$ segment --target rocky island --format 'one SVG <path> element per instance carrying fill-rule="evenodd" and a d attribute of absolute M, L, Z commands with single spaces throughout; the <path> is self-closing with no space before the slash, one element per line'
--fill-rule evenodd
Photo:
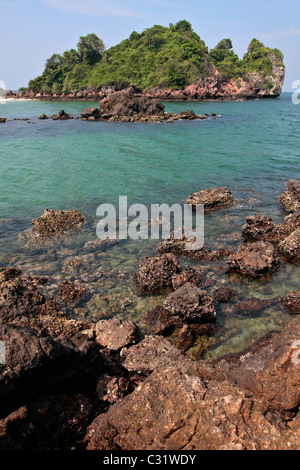
<path fill-rule="evenodd" d="M 130 36 L 119 44 L 106 50 L 102 40 L 92 33 L 80 38 L 76 49 L 72 49 L 61 54 L 53 54 L 47 61 L 42 75 L 30 81 L 27 88 L 22 88 L 16 93 L 9 90 L 6 94 L 6 98 L 63 101 L 99 101 L 108 97 L 112 92 L 121 91 L 133 85 L 138 88 L 145 96 L 154 100 L 241 100 L 259 98 L 276 98 L 281 94 L 285 73 L 282 53 L 277 49 L 270 49 L 258 40 L 253 39 L 241 60 L 233 50 L 232 40 L 228 39 L 221 40 L 215 48 L 209 50 L 205 43 L 193 29 L 191 24 L 184 19 L 175 24 L 171 24 L 167 27 L 156 25 L 140 33 L 133 31 Z"/>

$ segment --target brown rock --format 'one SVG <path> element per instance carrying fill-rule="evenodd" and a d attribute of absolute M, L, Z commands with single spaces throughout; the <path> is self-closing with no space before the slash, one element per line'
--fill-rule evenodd
<path fill-rule="evenodd" d="M 204 275 L 200 270 L 201 269 L 190 266 L 186 266 L 186 267 L 181 273 L 175 274 L 172 277 L 172 285 L 174 289 L 175 290 L 176 290 L 181 287 L 188 282 L 193 285 L 197 287 L 201 287 L 202 286 L 202 282 Z"/>
<path fill-rule="evenodd" d="M 173 315 L 181 317 L 185 322 L 194 323 L 207 323 L 215 321 L 216 317 L 216 313 L 212 297 L 204 291 L 187 282 L 184 286 L 172 293 L 167 297 L 164 303 L 164 307 Z"/>
<path fill-rule="evenodd" d="M 220 288 L 215 291 L 215 300 L 218 302 L 228 302 L 230 301 L 232 297 L 236 295 L 236 292 L 230 288 L 228 287 L 222 287 L 224 288 Z"/>
<path fill-rule="evenodd" d="M 273 242 L 277 237 L 276 229 L 276 225 L 270 217 L 259 215 L 261 214 L 257 214 L 246 218 L 246 223 L 243 227 L 243 235 L 253 240 L 260 240 Z"/>
<path fill-rule="evenodd" d="M 114 318 L 110 320 L 102 320 L 96 323 L 94 328 L 95 330 L 96 340 L 102 347 L 115 352 L 125 347 L 133 344 L 137 342 L 138 338 L 138 329 L 137 325 L 131 322 L 122 320 L 117 318 Z"/>
<path fill-rule="evenodd" d="M 259 241 L 252 244 L 250 243 L 244 244 L 240 246 L 237 252 L 229 256 L 227 261 L 229 268 L 229 272 L 235 272 L 241 275 L 250 277 L 251 278 L 256 278 L 263 275 L 268 275 L 274 273 L 278 268 L 280 263 L 273 245 L 268 242 Z"/>
<path fill-rule="evenodd" d="M 249 397 L 238 387 L 225 380 L 221 383 L 213 381 L 205 385 L 197 375 L 183 372 L 177 368 L 170 367 L 154 371 L 133 393 L 111 407 L 107 413 L 98 416 L 89 427 L 86 438 L 88 450 L 148 450 L 172 451 L 181 449 L 187 450 L 242 450 L 277 449 L 282 443 L 282 434 L 289 430 L 277 414 L 268 415 L 266 406 L 258 400 Z"/>
<path fill-rule="evenodd" d="M 88 119 L 92 117 L 93 118 L 96 120 L 96 119 L 100 119 L 101 115 L 100 110 L 97 108 L 88 108 L 81 111 L 81 118 L 84 119 Z"/>
<path fill-rule="evenodd" d="M 32 220 L 33 231 L 39 239 L 43 239 L 51 237 L 58 235 L 61 235 L 79 228 L 82 227 L 85 222 L 85 218 L 83 214 L 77 211 L 73 210 L 62 211 L 60 210 L 50 210 L 46 209 L 41 217 Z"/>
<path fill-rule="evenodd" d="M 299 261 L 300 259 L 300 229 L 298 229 L 293 232 L 279 244 L 278 249 L 279 252 L 286 258 L 291 261 Z"/>
<path fill-rule="evenodd" d="M 181 272 L 181 268 L 176 256 L 172 254 L 163 254 L 153 258 L 147 257 L 139 261 L 140 268 L 133 278 L 142 294 L 157 294 L 168 288 L 172 287 L 172 278 L 174 274 Z"/>
<path fill-rule="evenodd" d="M 295 212 L 300 210 L 300 180 L 295 180 L 293 179 L 288 182 L 287 189 L 286 191 L 282 193 L 279 197 L 279 199 L 281 203 L 287 211 L 288 212 Z"/>
<path fill-rule="evenodd" d="M 231 191 L 226 187 L 220 187 L 218 188 L 212 188 L 204 190 L 191 194 L 188 200 L 187 199 L 187 204 L 190 204 L 194 206 L 199 205 L 204 205 L 204 210 L 206 213 L 214 211 L 237 204 L 237 201 L 233 197 Z"/>
<path fill-rule="evenodd" d="M 284 297 L 282 301 L 285 308 L 291 313 L 296 314 L 300 314 L 300 292 L 291 292 Z"/>

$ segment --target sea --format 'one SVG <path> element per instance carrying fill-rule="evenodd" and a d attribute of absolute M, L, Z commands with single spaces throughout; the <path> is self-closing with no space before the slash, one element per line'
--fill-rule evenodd
<path fill-rule="evenodd" d="M 43 276 L 50 279 L 49 294 L 55 293 L 62 282 L 68 280 L 83 283 L 88 286 L 92 294 L 84 304 L 70 310 L 69 314 L 74 318 L 92 322 L 116 316 L 136 322 L 140 326 L 141 334 L 147 331 L 147 312 L 164 302 L 167 294 L 142 297 L 132 279 L 142 257 L 157 255 L 158 240 L 126 240 L 107 249 L 90 253 L 85 248 L 87 242 L 96 240 L 97 206 L 107 203 L 117 207 L 120 196 L 126 196 L 129 204 L 184 204 L 191 193 L 202 189 L 219 186 L 228 186 L 239 204 L 205 216 L 205 245 L 212 249 L 224 248 L 236 250 L 242 241 L 241 232 L 247 216 L 258 213 L 272 217 L 276 223 L 282 222 L 286 214 L 277 199 L 290 179 L 300 177 L 300 105 L 293 104 L 291 93 L 284 93 L 277 99 L 225 102 L 165 102 L 166 112 L 180 112 L 190 108 L 197 114 L 209 114 L 208 119 L 191 121 L 182 120 L 171 123 L 141 123 L 89 122 L 78 119 L 83 108 L 95 106 L 99 103 L 4 100 L 0 101 L 0 116 L 8 121 L 0 126 L 0 267 L 19 267 L 25 274 Z M 215 336 L 200 336 L 186 355 L 198 359 L 216 359 L 225 354 L 242 352 L 269 331 L 280 331 L 289 317 L 286 311 L 273 307 L 267 308 L 259 314 L 245 315 L 237 314 L 231 305 L 218 305 Z M 253 281 L 233 278 L 226 273 L 226 259 L 210 262 L 200 262 L 180 257 L 181 265 L 199 266 L 209 281 L 207 291 L 213 294 L 218 287 L 229 286 L 246 298 L 264 298 L 282 297 L 291 291 L 300 290 L 299 267 L 289 264 L 281 265 L 280 270 L 267 281 Z M 85 215 L 87 223 L 82 230 L 62 240 L 43 245 L 29 243 L 27 235 L 32 219 L 40 216 L 46 209 L 76 209 Z M 39 120 L 39 114 L 53 115 L 63 109 L 75 118 L 67 121 Z"/>

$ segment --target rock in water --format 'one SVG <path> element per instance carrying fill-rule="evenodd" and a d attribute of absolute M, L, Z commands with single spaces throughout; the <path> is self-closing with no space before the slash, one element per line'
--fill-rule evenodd
<path fill-rule="evenodd" d="M 202 190 L 198 192 L 191 194 L 186 203 L 195 206 L 200 205 L 204 205 L 204 210 L 206 213 L 214 211 L 237 204 L 237 202 L 234 198 L 229 188 L 225 187 L 221 187 L 217 188 L 213 188 Z"/>
<path fill-rule="evenodd" d="M 280 263 L 274 247 L 271 243 L 260 241 L 255 243 L 247 243 L 240 246 L 237 252 L 229 256 L 227 262 L 229 266 L 229 272 L 235 272 L 244 276 L 247 276 L 251 278 L 256 278 L 263 275 L 267 275 L 275 272 L 278 268 Z"/>
<path fill-rule="evenodd" d="M 281 203 L 287 211 L 288 212 L 295 212 L 300 210 L 300 180 L 293 180 L 293 179 L 289 181 L 287 186 L 287 190 L 280 195 L 279 199 Z"/>
<path fill-rule="evenodd" d="M 181 272 L 181 268 L 176 256 L 169 253 L 167 253 L 153 258 L 147 257 L 139 261 L 140 269 L 134 276 L 134 280 L 143 294 L 155 294 L 159 293 L 165 289 L 172 287 L 172 279 L 173 275 Z"/>
<path fill-rule="evenodd" d="M 173 315 L 181 317 L 186 321 L 192 323 L 206 323 L 215 321 L 216 317 L 216 313 L 212 297 L 205 291 L 196 287 L 190 283 L 186 283 L 180 288 L 168 296 L 164 303 L 164 308 L 170 312 Z"/>
<path fill-rule="evenodd" d="M 41 239 L 52 237 L 57 235 L 61 235 L 72 230 L 77 229 L 82 226 L 85 222 L 85 218 L 83 214 L 75 210 L 68 210 L 66 211 L 45 209 L 44 213 L 41 217 L 32 220 L 33 232 Z"/>

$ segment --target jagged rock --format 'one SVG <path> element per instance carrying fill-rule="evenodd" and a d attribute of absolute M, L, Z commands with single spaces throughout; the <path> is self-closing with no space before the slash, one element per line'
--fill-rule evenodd
<path fill-rule="evenodd" d="M 121 356 L 123 359 L 123 367 L 130 372 L 135 372 L 144 376 L 147 376 L 157 369 L 171 366 L 175 364 L 183 370 L 185 371 L 197 369 L 197 364 L 195 363 L 184 355 L 167 339 L 161 336 L 150 336 L 145 337 L 140 343 L 129 348 L 124 348 L 121 352 Z"/>
<path fill-rule="evenodd" d="M 172 254 L 163 254 L 153 258 L 147 257 L 139 261 L 140 270 L 135 273 L 134 280 L 142 294 L 156 294 L 168 288 L 172 287 L 172 279 L 173 275 L 182 271 L 176 256 Z"/>
<path fill-rule="evenodd" d="M 6 123 L 7 119 L 5 118 L 0 118 L 0 123 Z"/>
<path fill-rule="evenodd" d="M 100 102 L 100 113 L 102 119 L 134 121 L 142 120 L 146 117 L 155 120 L 160 120 L 164 119 L 165 115 L 164 111 L 165 107 L 162 103 L 154 101 L 144 96 L 138 95 L 133 87 L 128 88 L 128 89 L 110 94 Z"/>
<path fill-rule="evenodd" d="M 99 109 L 97 108 L 88 108 L 81 111 L 81 118 L 84 120 L 97 120 L 101 118 L 101 114 Z"/>
<path fill-rule="evenodd" d="M 201 371 L 199 372 L 205 381 L 214 379 L 220 381 L 227 379 L 238 385 L 238 386 L 251 393 L 268 405 L 272 410 L 276 410 L 286 414 L 294 415 L 300 402 L 300 317 L 296 316 L 288 321 L 280 333 L 276 333 L 270 334 L 257 342 L 247 350 L 241 353 L 230 355 L 211 364 L 203 363 L 199 364 Z"/>
<path fill-rule="evenodd" d="M 260 241 L 255 243 L 247 243 L 240 246 L 237 252 L 229 256 L 227 261 L 229 269 L 229 273 L 234 272 L 244 276 L 247 276 L 251 278 L 256 278 L 263 275 L 268 275 L 274 273 L 278 268 L 280 263 L 274 247 L 271 243 Z"/>
<path fill-rule="evenodd" d="M 250 450 L 288 448 L 289 428 L 276 413 L 269 414 L 267 408 L 261 401 L 247 395 L 242 389 L 226 380 L 222 382 L 212 381 L 205 385 L 196 374 L 184 372 L 174 366 L 156 370 L 131 394 L 111 407 L 107 413 L 98 416 L 88 428 L 86 438 L 87 450 L 151 450 L 170 451 L 175 449 L 194 450 Z"/>
<path fill-rule="evenodd" d="M 184 284 L 189 283 L 197 287 L 201 287 L 204 275 L 203 274 L 199 268 L 197 268 L 190 266 L 186 266 L 186 267 L 181 273 L 175 274 L 172 277 L 172 285 L 174 289 L 175 290 L 176 290 L 183 286 Z"/>
<path fill-rule="evenodd" d="M 206 248 L 202 246 L 201 242 L 196 242 L 195 238 L 189 238 L 184 235 L 180 238 L 176 238 L 172 235 L 170 238 L 166 239 L 159 243 L 158 248 L 159 253 L 172 253 L 178 256 L 182 256 L 193 259 L 209 261 L 213 261 L 230 255 L 232 251 L 225 249 L 220 249 L 213 251 Z M 194 245 L 192 250 L 189 249 L 190 243 Z M 199 243 L 199 249 L 196 248 Z"/>
<path fill-rule="evenodd" d="M 253 215 L 255 216 L 250 216 L 245 219 L 246 223 L 243 227 L 243 235 L 250 238 L 250 239 L 268 241 L 272 242 L 277 239 L 276 225 L 271 218 L 267 216 L 263 216 L 259 214 Z"/>
<path fill-rule="evenodd" d="M 34 234 L 40 239 L 44 239 L 58 235 L 61 235 L 79 228 L 83 226 L 85 222 L 85 218 L 83 214 L 75 210 L 68 210 L 66 211 L 45 209 L 44 213 L 41 217 L 32 220 L 32 225 Z"/>
<path fill-rule="evenodd" d="M 293 179 L 288 182 L 287 189 L 286 191 L 282 193 L 279 197 L 279 199 L 281 203 L 287 211 L 288 212 L 295 212 L 300 210 L 300 180 L 295 180 Z"/>
<path fill-rule="evenodd" d="M 234 198 L 229 188 L 225 187 L 221 187 L 217 188 L 213 188 L 202 190 L 198 192 L 191 194 L 186 203 L 194 206 L 199 205 L 204 205 L 204 210 L 206 213 L 214 211 L 237 204 L 237 202 Z"/>
<path fill-rule="evenodd" d="M 209 323 L 215 321 L 216 317 L 216 313 L 212 297 L 204 291 L 196 287 L 189 283 L 187 283 L 167 297 L 164 303 L 164 308 L 170 312 L 173 315 L 181 317 L 185 322 L 194 323 Z"/>
<path fill-rule="evenodd" d="M 40 121 L 41 120 L 45 120 L 48 119 L 47 115 L 43 113 L 39 116 Z"/>
<path fill-rule="evenodd" d="M 73 283 L 69 281 L 64 281 L 60 287 L 58 292 L 59 296 L 63 299 L 63 301 L 70 305 L 74 305 L 73 306 L 77 304 L 89 295 L 86 287 L 82 285 Z"/>
<path fill-rule="evenodd" d="M 71 119 L 71 116 L 68 114 L 63 110 L 62 110 L 57 114 L 55 114 L 52 116 L 51 117 L 52 120 L 67 120 Z"/>
<path fill-rule="evenodd" d="M 278 250 L 284 257 L 290 261 L 298 262 L 300 259 L 300 229 L 298 229 L 293 232 L 279 244 L 278 249 Z"/>
<path fill-rule="evenodd" d="M 146 317 L 147 321 L 146 326 L 146 335 L 165 334 L 171 329 L 178 327 L 182 327 L 184 323 L 183 319 L 181 317 L 172 315 L 163 306 L 158 306 L 153 309 L 147 312 L 147 316 Z"/>
<path fill-rule="evenodd" d="M 300 292 L 291 292 L 284 297 L 282 301 L 285 308 L 291 313 L 296 314 L 300 314 Z"/>
<path fill-rule="evenodd" d="M 110 320 L 102 320 L 96 323 L 94 329 L 97 342 L 104 348 L 111 351 L 118 351 L 127 346 L 134 344 L 138 341 L 138 337 L 139 331 L 137 325 L 131 322 L 122 320 L 118 318 L 114 318 Z"/>

